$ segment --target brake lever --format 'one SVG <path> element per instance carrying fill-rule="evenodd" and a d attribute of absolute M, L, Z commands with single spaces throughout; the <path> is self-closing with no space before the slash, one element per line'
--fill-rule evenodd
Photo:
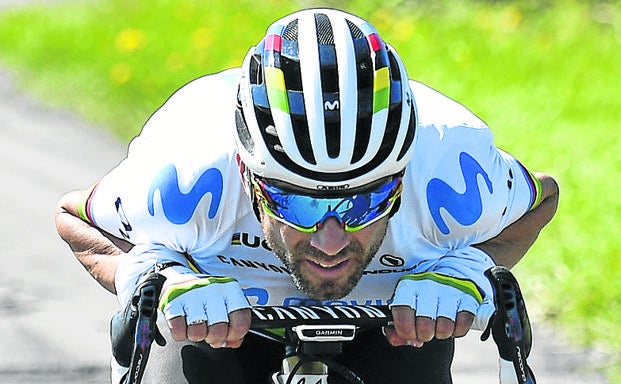
<path fill-rule="evenodd" d="M 130 369 L 123 380 L 124 384 L 139 384 L 142 378 L 153 340 L 162 347 L 166 343 L 156 324 L 159 299 L 163 284 L 166 278 L 158 273 L 151 273 L 140 283 L 131 299 L 123 310 L 118 312 L 112 317 L 110 329 L 113 356 L 119 364 Z"/>
<path fill-rule="evenodd" d="M 527 365 L 527 359 L 530 354 L 532 345 L 532 330 L 525 304 L 518 282 L 511 272 L 506 267 L 496 266 L 488 269 L 485 273 L 494 290 L 494 299 L 496 311 L 489 322 L 487 327 L 480 340 L 487 340 L 491 333 L 496 344 L 501 358 L 512 363 L 519 384 L 536 384 L 535 378 L 531 368 Z"/>

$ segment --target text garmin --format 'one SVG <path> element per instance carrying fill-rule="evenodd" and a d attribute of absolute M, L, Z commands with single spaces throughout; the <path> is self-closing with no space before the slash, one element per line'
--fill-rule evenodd
<path fill-rule="evenodd" d="M 314 334 L 318 336 L 341 336 L 345 333 L 343 329 L 318 329 L 314 331 Z"/>

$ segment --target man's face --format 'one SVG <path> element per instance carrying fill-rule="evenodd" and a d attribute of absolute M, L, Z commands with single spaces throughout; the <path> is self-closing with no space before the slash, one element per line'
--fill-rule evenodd
<path fill-rule="evenodd" d="M 268 216 L 262 209 L 261 216 L 262 228 L 268 244 L 277 256 L 289 270 L 296 286 L 311 298 L 319 300 L 331 300 L 344 297 L 356 286 L 367 266 L 378 250 L 385 236 L 388 220 L 387 216 L 358 231 L 352 232 L 346 232 L 335 218 L 329 218 L 322 224 L 317 232 L 311 233 L 301 232 Z"/>

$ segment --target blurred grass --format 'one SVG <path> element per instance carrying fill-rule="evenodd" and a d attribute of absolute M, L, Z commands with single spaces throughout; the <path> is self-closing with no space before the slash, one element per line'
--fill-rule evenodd
<path fill-rule="evenodd" d="M 89 120 L 111 129 L 124 142 L 136 134 L 147 117 L 179 86 L 198 76 L 240 64 L 248 48 L 262 36 L 268 23 L 300 6 L 335 6 L 357 13 L 373 22 L 386 40 L 398 49 L 412 76 L 460 101 L 485 120 L 494 129 L 498 145 L 519 157 L 530 169 L 548 172 L 556 176 L 562 189 L 558 214 L 525 259 L 516 269 L 533 313 L 561 325 L 576 343 L 603 347 L 619 356 L 621 340 L 617 318 L 621 315 L 620 219 L 621 203 L 617 193 L 621 188 L 621 141 L 618 134 L 621 118 L 621 2 L 537 1 L 384 1 L 381 7 L 362 0 L 340 1 L 264 1 L 260 3 L 243 0 L 235 2 L 186 0 L 174 1 L 111 0 L 93 1 L 11 10 L 0 14 L 0 61 L 18 74 L 22 86 L 53 105 L 71 108 Z M 611 361 L 609 372 L 614 382 L 621 381 L 620 363 Z"/>

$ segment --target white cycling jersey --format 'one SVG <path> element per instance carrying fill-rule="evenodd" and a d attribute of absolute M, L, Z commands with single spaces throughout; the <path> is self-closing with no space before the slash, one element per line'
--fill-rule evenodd
<path fill-rule="evenodd" d="M 318 304 L 296 289 L 285 267 L 266 245 L 260 225 L 244 192 L 237 165 L 233 131 L 235 127 L 234 112 L 239 70 L 234 69 L 197 79 L 178 90 L 147 122 L 140 135 L 131 142 L 127 158 L 100 180 L 83 206 L 82 216 L 98 227 L 136 245 L 120 265 L 116 279 L 119 300 L 124 303 L 132 293 L 139 278 L 157 262 L 178 261 L 191 264 L 202 273 L 232 277 L 238 280 L 252 305 L 289 305 Z M 416 106 L 417 122 L 414 154 L 404 174 L 402 200 L 399 211 L 390 219 L 385 240 L 354 290 L 344 298 L 323 304 L 387 304 L 398 280 L 403 274 L 431 271 L 472 280 L 489 295 L 492 291 L 482 272 L 494 264 L 484 252 L 470 246 L 494 237 L 538 203 L 540 188 L 537 180 L 513 157 L 494 146 L 492 135 L 486 124 L 460 104 L 420 83 L 411 81 Z"/>

